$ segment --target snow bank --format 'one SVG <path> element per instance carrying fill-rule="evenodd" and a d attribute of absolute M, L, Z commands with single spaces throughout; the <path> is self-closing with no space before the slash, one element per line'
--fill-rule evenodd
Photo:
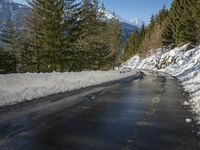
<path fill-rule="evenodd" d="M 132 76 L 136 74 L 137 73 L 133 71 L 125 73 L 121 73 L 118 71 L 105 71 L 107 72 L 99 71 L 84 71 L 86 72 L 72 73 L 67 72 L 65 73 L 42 73 L 38 74 L 36 73 L 16 74 L 4 75 L 0 75 L 0 106 L 10 105 L 18 103 L 25 101 L 29 101 L 38 98 L 47 96 L 53 94 L 60 93 L 68 91 L 73 91 L 71 90 L 82 88 L 107 82 L 120 79 L 127 77 Z"/>
<path fill-rule="evenodd" d="M 165 72 L 177 77 L 182 82 L 184 86 L 186 91 L 190 93 L 191 98 L 189 102 L 194 112 L 198 115 L 197 119 L 200 125 L 200 46 L 197 46 L 196 48 L 188 50 L 188 45 L 183 45 L 185 46 L 180 47 L 170 50 L 164 50 L 160 49 L 156 51 L 156 53 L 144 59 L 143 59 L 138 56 L 136 56 L 132 58 L 128 61 L 123 66 L 129 67 L 135 69 L 147 69 Z"/>

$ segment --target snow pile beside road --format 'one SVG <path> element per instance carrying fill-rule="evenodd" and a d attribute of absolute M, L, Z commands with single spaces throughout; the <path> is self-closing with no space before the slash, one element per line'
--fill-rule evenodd
<path fill-rule="evenodd" d="M 128 67 L 135 69 L 142 69 L 155 70 L 169 73 L 170 74 L 177 77 L 183 84 L 185 88 L 185 90 L 189 92 L 191 97 L 190 101 L 189 102 L 193 110 L 197 115 L 198 113 L 198 117 L 197 119 L 200 125 L 200 45 L 195 48 L 188 50 L 188 45 L 184 45 L 184 46 L 170 50 L 164 50 L 160 49 L 154 54 L 144 59 L 143 59 L 138 56 L 136 56 L 132 58 L 123 66 Z"/>
<path fill-rule="evenodd" d="M 118 72 L 120 71 L 105 71 L 107 72 L 99 71 L 84 71 L 86 72 L 72 73 L 67 72 L 65 73 L 42 73 L 38 74 L 36 73 L 16 74 L 4 75 L 0 75 L 0 106 L 10 105 L 18 103 L 25 101 L 29 101 L 38 98 L 44 97 L 53 94 L 60 93 L 90 86 L 101 84 L 107 82 L 121 79 L 127 77 L 135 75 L 137 73 L 134 71 L 123 73 Z"/>

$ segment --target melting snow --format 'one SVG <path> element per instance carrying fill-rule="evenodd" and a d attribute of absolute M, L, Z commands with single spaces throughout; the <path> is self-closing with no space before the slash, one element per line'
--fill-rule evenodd
<path fill-rule="evenodd" d="M 72 73 L 67 72 L 65 73 L 42 73 L 38 74 L 36 73 L 14 74 L 4 75 L 0 75 L 0 106 L 10 105 L 18 103 L 25 101 L 29 101 L 38 98 L 47 96 L 52 94 L 61 93 L 72 90 L 100 84 L 111 81 L 121 79 L 126 77 L 135 75 L 137 73 L 134 71 L 127 72 L 125 73 L 121 73 L 118 71 L 84 71 L 86 72 Z"/>

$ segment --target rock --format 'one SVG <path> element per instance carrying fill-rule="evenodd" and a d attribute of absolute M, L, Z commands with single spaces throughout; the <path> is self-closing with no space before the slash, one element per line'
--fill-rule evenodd
<path fill-rule="evenodd" d="M 186 123 L 191 123 L 193 121 L 191 119 L 187 118 L 186 121 Z"/>
<path fill-rule="evenodd" d="M 198 133 L 197 131 L 197 135 L 200 139 L 200 130 Z"/>
<path fill-rule="evenodd" d="M 189 106 L 191 104 L 189 102 L 185 101 L 183 102 L 183 106 Z"/>

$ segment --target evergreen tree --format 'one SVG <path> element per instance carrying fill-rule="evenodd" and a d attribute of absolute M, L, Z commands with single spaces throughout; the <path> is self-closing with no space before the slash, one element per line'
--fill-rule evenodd
<path fill-rule="evenodd" d="M 90 48 L 92 41 L 93 38 L 96 34 L 95 29 L 95 25 L 93 20 L 92 19 L 92 15 L 94 15 L 92 11 L 92 4 L 91 0 L 83 0 L 82 3 L 80 13 L 80 27 L 81 25 L 80 35 L 78 41 L 80 50 L 78 55 L 82 57 L 80 58 L 81 62 L 79 68 L 80 70 L 85 69 L 90 69 L 89 66 L 93 62 L 90 62 L 92 53 L 91 52 L 91 46 Z"/>
<path fill-rule="evenodd" d="M 111 49 L 109 49 L 109 42 L 108 44 L 105 38 L 104 40 L 105 32 L 107 29 L 107 25 L 105 12 L 106 12 L 105 8 L 103 4 L 101 5 L 103 6 L 99 7 L 99 3 L 98 0 L 93 0 L 93 5 L 94 14 L 96 14 L 96 30 L 98 34 L 96 34 L 96 39 L 94 43 L 94 52 L 93 50 L 94 59 L 94 61 L 96 56 L 97 58 L 96 62 L 96 66 L 95 68 L 99 70 L 103 69 L 107 66 L 108 66 L 111 61 Z"/>
<path fill-rule="evenodd" d="M 9 52 L 4 49 L 0 48 L 0 73 L 11 73 L 15 72 L 15 63 L 13 57 Z"/>
<path fill-rule="evenodd" d="M 162 35 L 162 43 L 164 46 L 168 46 L 175 43 L 175 40 L 173 38 L 173 33 L 172 28 L 170 22 L 167 22 L 165 25 Z"/>
<path fill-rule="evenodd" d="M 29 43 L 32 41 L 32 36 L 29 36 L 26 31 L 23 31 L 22 33 L 22 37 L 20 41 L 20 59 L 21 57 L 20 62 L 21 65 L 20 70 L 22 72 L 39 72 L 38 68 L 36 67 L 38 66 L 37 63 L 37 57 L 35 49 L 32 48 L 34 48 L 32 44 Z"/>
<path fill-rule="evenodd" d="M 64 40 L 63 39 L 63 34 L 64 30 L 63 26 L 64 20 L 63 22 L 64 10 L 64 0 L 34 0 L 31 2 L 31 6 L 34 13 L 33 15 L 37 15 L 36 16 L 37 21 L 34 22 L 36 22 L 38 27 L 35 31 L 37 30 L 37 36 L 38 41 L 37 44 L 32 44 L 36 46 L 39 42 L 40 47 L 43 51 L 38 53 L 39 58 L 41 61 L 39 62 L 41 70 L 44 71 L 60 71 L 61 69 L 61 63 L 59 59 L 61 55 L 61 49 L 63 45 Z M 36 38 L 36 34 L 35 32 L 35 36 Z M 32 21 L 34 21 L 33 18 Z"/>
<path fill-rule="evenodd" d="M 121 40 L 121 26 L 119 21 L 114 13 L 113 12 L 113 17 L 112 19 L 108 21 L 107 28 L 105 31 L 105 36 L 107 36 L 103 39 L 107 40 L 111 54 L 112 68 L 114 68 L 119 58 L 117 56 L 121 55 L 120 52 L 121 47 L 122 49 L 121 45 L 122 47 Z"/>
<path fill-rule="evenodd" d="M 145 36 L 145 24 L 143 23 L 141 28 L 140 35 L 141 41 Z"/>
<path fill-rule="evenodd" d="M 0 32 L 2 32 L 1 35 L 1 41 L 5 43 L 4 47 L 5 51 L 8 51 L 8 56 L 12 57 L 11 58 L 11 62 L 15 64 L 11 66 L 13 66 L 11 70 L 9 71 L 13 72 L 17 72 L 17 65 L 19 62 L 19 43 L 18 45 L 19 41 L 19 31 L 16 27 L 12 21 L 13 20 L 8 19 L 6 25 L 5 25 L 3 30 Z"/>
<path fill-rule="evenodd" d="M 150 19 L 150 24 L 152 24 L 152 26 L 155 22 L 155 17 L 153 13 Z"/>
<path fill-rule="evenodd" d="M 124 61 L 128 59 L 134 55 L 138 54 L 138 50 L 141 43 L 140 43 L 141 41 L 140 40 L 141 36 L 137 30 L 135 33 L 133 33 L 129 40 L 127 42 L 125 46 L 125 47 L 123 55 L 123 59 Z"/>
<path fill-rule="evenodd" d="M 80 34 L 81 27 L 80 24 L 80 3 L 76 3 L 76 0 L 65 0 L 65 8 L 64 27 L 64 36 L 65 42 L 64 40 L 64 45 L 61 51 L 61 57 L 60 59 L 61 63 L 61 67 L 62 71 L 78 71 L 80 70 L 79 66 L 82 64 L 80 62 L 81 58 L 80 51 L 78 43 L 78 41 Z"/>
<path fill-rule="evenodd" d="M 31 7 L 31 15 L 26 18 L 27 20 L 27 28 L 28 32 L 25 32 L 24 35 L 25 39 L 23 39 L 23 46 L 22 51 L 23 49 L 23 53 L 22 55 L 24 56 L 23 63 L 26 69 L 26 71 L 28 67 L 33 68 L 30 70 L 34 70 L 39 73 L 43 69 L 41 68 L 42 64 L 42 55 L 43 53 L 42 40 L 41 40 L 43 35 L 40 27 L 40 23 L 42 23 L 40 16 L 40 10 L 39 3 L 42 3 L 39 1 L 33 0 L 29 2 L 28 2 Z M 29 45 L 26 44 L 30 43 L 29 44 Z M 26 61 L 29 60 L 29 62 Z M 25 49 L 26 48 L 28 49 Z M 30 59 L 31 58 L 33 59 Z"/>
<path fill-rule="evenodd" d="M 160 10 L 158 15 L 156 19 L 156 22 L 160 24 L 163 24 L 165 20 L 168 16 L 168 9 L 167 11 L 166 6 L 165 4 L 161 10 Z"/>
<path fill-rule="evenodd" d="M 81 33 L 79 39 L 79 43 L 81 51 L 83 64 L 82 63 L 82 68 L 87 69 L 95 69 L 93 70 L 100 69 L 102 66 L 102 56 L 105 56 L 102 53 L 108 54 L 111 53 L 106 51 L 110 49 L 104 48 L 108 46 L 104 39 L 103 39 L 105 31 L 106 24 L 105 20 L 105 10 L 102 9 L 104 8 L 100 8 L 97 0 L 83 0 L 83 2 L 81 8 Z"/>
<path fill-rule="evenodd" d="M 190 9 L 190 5 L 191 1 L 183 0 L 175 0 L 172 5 L 172 7 L 170 11 L 170 20 L 169 20 L 172 25 L 173 37 L 175 41 L 176 44 L 178 44 L 186 42 L 195 42 L 196 40 L 195 32 L 195 28 L 194 23 L 195 25 L 194 19 L 192 16 L 192 10 Z"/>
<path fill-rule="evenodd" d="M 180 41 L 186 43 L 191 42 L 195 43 L 197 41 L 196 37 L 197 37 L 196 35 L 195 20 L 192 16 L 191 3 L 193 1 L 183 0 L 182 1 L 182 8 L 183 6 L 182 18 L 180 20 L 180 25 L 181 23 L 180 27 L 183 27 L 180 30 Z"/>
<path fill-rule="evenodd" d="M 163 44 L 167 45 L 173 43 L 174 43 L 177 45 L 183 43 L 193 42 L 194 44 L 197 40 L 197 36 L 196 32 L 195 19 L 193 16 L 193 7 L 191 7 L 195 5 L 195 3 L 193 0 L 189 1 L 185 0 L 174 0 L 171 7 L 169 14 L 169 18 L 167 20 L 165 29 L 163 33 Z"/>
<path fill-rule="evenodd" d="M 193 13 L 192 12 L 193 15 L 194 20 L 195 18 L 195 28 L 197 29 L 196 32 L 198 42 L 200 42 L 200 1 L 198 0 L 191 0 L 190 3 L 191 1 L 190 9 L 191 9 Z"/>
<path fill-rule="evenodd" d="M 199 29 L 200 27 L 200 1 L 192 0 L 192 2 L 190 2 L 194 5 L 191 6 L 191 9 L 193 9 L 195 18 L 198 24 Z"/>

